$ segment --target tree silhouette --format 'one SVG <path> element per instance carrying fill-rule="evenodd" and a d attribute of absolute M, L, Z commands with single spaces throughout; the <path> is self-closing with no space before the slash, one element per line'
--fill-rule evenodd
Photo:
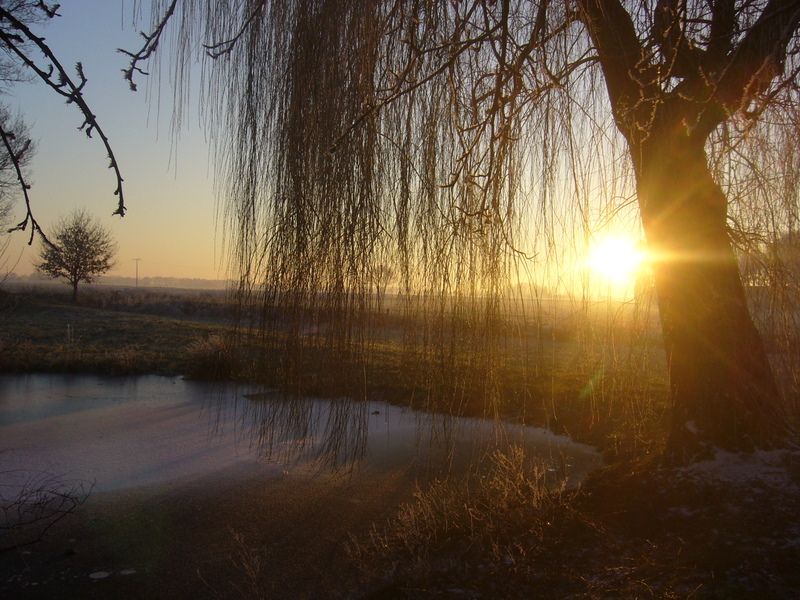
<path fill-rule="evenodd" d="M 62 218 L 53 228 L 54 244 L 42 239 L 39 255 L 41 260 L 35 265 L 37 270 L 54 278 L 64 278 L 72 287 L 72 301 L 76 303 L 79 283 L 92 283 L 98 276 L 113 268 L 117 247 L 110 234 L 104 227 L 83 210 L 76 210 L 66 218 Z"/>
<path fill-rule="evenodd" d="M 24 176 L 34 152 L 34 146 L 30 139 L 28 127 L 20 116 L 12 116 L 8 108 L 0 105 L 0 137 L 5 141 L 0 146 L 0 268 L 8 268 L 8 259 L 5 254 L 10 242 L 10 233 L 12 228 L 15 204 L 19 195 L 19 176 Z M 8 273 L 0 277 L 0 286 L 4 283 Z"/>
<path fill-rule="evenodd" d="M 585 217 L 593 193 L 635 198 L 650 253 L 669 372 L 673 411 L 669 451 L 675 462 L 691 461 L 717 447 L 741 451 L 794 444 L 795 438 L 761 340 L 749 313 L 730 235 L 745 199 L 797 193 L 793 177 L 765 170 L 783 166 L 796 134 L 799 2 L 794 0 L 627 0 L 465 0 L 461 1 L 251 0 L 222 11 L 174 0 L 146 43 L 158 43 L 168 17 L 180 24 L 175 46 L 179 90 L 184 88 L 188 53 L 202 41 L 214 61 L 207 74 L 209 121 L 216 124 L 225 176 L 242 304 L 261 304 L 258 327 L 281 321 L 285 372 L 294 374 L 310 341 L 302 335 L 313 315 L 327 314 L 330 343 L 340 363 L 350 357 L 355 368 L 369 362 L 368 331 L 379 264 L 394 269 L 407 310 L 425 321 L 422 335 L 436 351 L 423 350 L 434 380 L 446 381 L 460 349 L 468 352 L 473 370 L 487 364 L 503 343 L 502 316 L 508 310 L 505 289 L 526 269 L 540 268 L 534 256 L 559 236 L 559 214 Z M 489 371 L 477 381 L 488 396 L 498 384 Z M 130 79 L 146 55 L 131 53 Z M 467 337 L 455 324 L 469 322 Z"/>

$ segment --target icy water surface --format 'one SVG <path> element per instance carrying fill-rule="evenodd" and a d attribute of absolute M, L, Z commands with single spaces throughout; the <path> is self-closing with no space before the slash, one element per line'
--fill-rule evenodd
<path fill-rule="evenodd" d="M 479 420 L 427 415 L 383 403 L 309 399 L 287 402 L 270 393 L 251 388 L 236 388 L 164 377 L 146 376 L 119 378 L 53 375 L 0 376 L 0 492 L 7 497 L 37 474 L 93 483 L 95 493 L 197 477 L 246 466 L 271 471 L 354 468 L 378 471 L 405 465 L 428 470 L 462 470 L 510 443 L 523 443 L 528 451 L 550 462 L 552 470 L 576 482 L 602 461 L 594 449 L 541 429 L 501 425 Z"/>

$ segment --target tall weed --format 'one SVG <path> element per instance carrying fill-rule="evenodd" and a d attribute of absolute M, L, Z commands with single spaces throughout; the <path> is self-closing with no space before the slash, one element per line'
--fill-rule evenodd
<path fill-rule="evenodd" d="M 367 539 L 352 538 L 347 548 L 351 560 L 366 586 L 390 582 L 422 580 L 434 571 L 452 569 L 451 561 L 458 561 L 489 547 L 497 560 L 511 562 L 526 550 L 516 542 L 520 535 L 541 536 L 559 514 L 570 511 L 564 480 L 555 478 L 551 469 L 539 459 L 527 457 L 521 447 L 513 446 L 505 451 L 496 450 L 490 457 L 488 469 L 472 475 L 464 481 L 436 480 L 424 489 L 417 489 L 413 500 L 402 505 L 395 516 L 381 528 L 374 526 Z"/>

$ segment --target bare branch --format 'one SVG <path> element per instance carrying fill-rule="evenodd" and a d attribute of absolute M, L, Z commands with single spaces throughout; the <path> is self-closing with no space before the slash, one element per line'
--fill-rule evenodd
<path fill-rule="evenodd" d="M 11 132 L 7 132 L 4 127 L 0 123 L 0 137 L 15 170 L 18 181 L 25 201 L 26 209 L 26 214 L 24 220 L 8 231 L 10 233 L 14 231 L 25 231 L 29 224 L 31 228 L 28 244 L 32 244 L 36 233 L 38 233 L 47 244 L 52 246 L 52 244 L 48 239 L 34 217 L 28 192 L 31 186 L 26 181 L 21 166 L 21 162 L 24 155 L 28 150 L 30 146 L 30 140 L 27 141 L 21 150 L 15 150 L 12 144 L 12 136 Z"/>
<path fill-rule="evenodd" d="M 775 78 L 783 72 L 787 46 L 800 25 L 800 3 L 796 0 L 771 0 L 744 38 L 733 51 L 728 63 L 712 90 L 711 96 L 694 129 L 694 135 L 699 139 L 704 139 L 727 117 L 746 107 L 745 105 L 767 89 Z"/>
<path fill-rule="evenodd" d="M 266 4 L 266 0 L 260 0 L 256 7 L 244 22 L 237 33 L 233 37 L 223 41 L 207 45 L 203 45 L 208 56 L 214 59 L 218 58 L 223 55 L 231 53 L 237 43 L 247 30 L 250 25 L 261 12 Z"/>
<path fill-rule="evenodd" d="M 76 104 L 84 117 L 84 123 L 78 128 L 86 133 L 89 138 L 96 131 L 105 147 L 110 162 L 109 167 L 115 174 L 117 185 L 114 195 L 118 197 L 117 209 L 112 214 L 124 216 L 126 208 L 124 204 L 123 181 L 120 170 L 109 140 L 99 125 L 93 113 L 83 97 L 82 91 L 87 81 L 81 63 L 77 63 L 76 70 L 79 80 L 78 85 L 74 82 L 60 62 L 42 38 L 36 35 L 23 23 L 7 10 L 0 8 L 0 21 L 7 20 L 12 28 L 20 34 L 11 34 L 0 28 L 0 40 L 29 68 L 46 84 L 70 103 Z M 26 41 L 32 42 L 50 63 L 47 72 L 38 66 L 20 46 Z"/>
<path fill-rule="evenodd" d="M 162 18 L 151 33 L 139 32 L 145 41 L 144 45 L 138 51 L 134 53 L 118 47 L 117 51 L 131 58 L 128 69 L 121 69 L 124 75 L 124 79 L 128 81 L 131 91 L 137 91 L 137 86 L 133 80 L 135 72 L 146 76 L 149 74 L 138 66 L 140 62 L 148 60 L 157 49 L 163 32 L 168 22 L 173 15 L 177 4 L 177 0 L 173 0 L 165 12 Z"/>
<path fill-rule="evenodd" d="M 88 498 L 95 485 L 79 481 L 68 481 L 47 473 L 16 471 L 6 471 L 1 474 L 7 479 L 20 480 L 20 489 L 9 495 L 3 493 L 7 483 L 0 487 L 0 553 L 34 544 L 42 540 L 45 534 L 57 523 L 76 511 Z"/>

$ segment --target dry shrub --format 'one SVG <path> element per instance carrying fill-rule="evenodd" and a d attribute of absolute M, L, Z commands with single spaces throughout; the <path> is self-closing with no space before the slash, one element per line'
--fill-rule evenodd
<path fill-rule="evenodd" d="M 482 475 L 476 474 L 461 482 L 436 480 L 425 489 L 417 489 L 411 502 L 401 505 L 396 516 L 382 528 L 374 526 L 367 540 L 352 538 L 347 548 L 349 555 L 363 582 L 369 585 L 389 581 L 422 579 L 433 571 L 450 569 L 471 556 L 489 552 L 499 561 L 511 562 L 525 550 L 518 542 L 521 536 L 541 536 L 559 511 L 568 510 L 565 481 L 551 481 L 552 470 L 541 460 L 527 458 L 522 447 L 512 446 L 506 452 L 497 450 L 491 455 L 489 469 Z"/>
<path fill-rule="evenodd" d="M 219 590 L 214 588 L 199 574 L 213 596 L 222 599 L 236 598 L 265 600 L 273 595 L 271 592 L 272 586 L 269 574 L 269 565 L 264 547 L 254 548 L 247 544 L 245 537 L 242 533 L 231 530 L 230 533 L 233 539 L 234 552 L 228 557 L 241 576 L 238 580 L 229 582 L 230 587 Z"/>
<path fill-rule="evenodd" d="M 186 350 L 189 362 L 187 376 L 194 379 L 211 380 L 229 379 L 235 378 L 237 363 L 234 347 L 230 340 L 220 335 L 211 335 L 205 338 L 198 339 L 191 343 Z"/>
<path fill-rule="evenodd" d="M 4 482 L 0 487 L 0 552 L 25 546 L 38 542 L 54 524 L 73 512 L 85 502 L 92 490 L 93 484 L 82 481 L 66 480 L 49 473 L 14 470 L 1 472 Z M 6 450 L 0 450 L 1 454 Z"/>

